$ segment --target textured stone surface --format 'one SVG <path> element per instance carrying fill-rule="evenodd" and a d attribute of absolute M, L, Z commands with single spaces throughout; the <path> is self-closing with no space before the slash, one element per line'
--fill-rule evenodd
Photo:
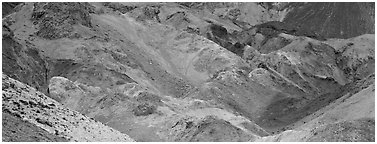
<path fill-rule="evenodd" d="M 2 112 L 2 141 L 5 142 L 64 142 L 68 141 L 68 140 L 62 137 L 57 136 L 59 135 L 52 134 L 41 128 L 29 122 L 23 120 L 19 117 L 6 112 Z"/>
<path fill-rule="evenodd" d="M 2 105 L 3 111 L 6 111 L 43 129 L 49 133 L 63 137 L 71 141 L 134 141 L 126 135 L 119 132 L 77 112 L 64 107 L 59 103 L 40 92 L 29 86 L 21 83 L 3 74 L 2 77 Z"/>

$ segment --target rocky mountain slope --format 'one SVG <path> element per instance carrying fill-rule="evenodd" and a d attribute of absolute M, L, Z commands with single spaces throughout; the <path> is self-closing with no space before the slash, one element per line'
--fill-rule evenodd
<path fill-rule="evenodd" d="M 64 107 L 59 103 L 52 99 L 37 91 L 33 88 L 9 77 L 3 74 L 2 77 L 2 88 L 3 92 L 2 101 L 2 109 L 6 116 L 28 124 L 28 125 L 33 124 L 41 128 L 42 133 L 46 133 L 52 137 L 61 141 L 69 140 L 70 141 L 133 141 L 131 138 L 115 130 L 77 112 Z M 35 140 L 39 140 L 41 138 L 34 138 Z M 30 127 L 35 129 L 35 126 Z M 17 136 L 22 138 L 24 136 Z"/>
<path fill-rule="evenodd" d="M 16 6 L 15 12 L 3 17 L 2 69 L 3 73 L 3 112 L 6 116 L 4 120 L 15 118 L 43 136 L 33 140 L 24 137 L 26 141 L 203 141 L 374 141 L 374 32 L 368 29 L 374 26 L 374 18 L 371 5 L 358 4 L 356 9 L 353 5 L 345 4 L 363 17 L 355 23 L 368 19 L 367 26 L 353 25 L 358 31 L 354 33 L 347 30 L 348 26 L 340 27 L 340 37 L 337 29 L 326 31 L 328 25 L 324 24 L 320 29 L 329 33 L 320 33 L 309 24 L 314 17 L 324 13 L 301 16 L 302 10 L 310 12 L 323 7 L 335 16 L 323 18 L 331 21 L 348 20 L 339 15 L 337 10 L 344 5 L 335 4 L 333 8 L 321 3 L 317 5 L 293 3 L 107 3 L 23 3 Z M 12 129 L 3 121 L 3 135 Z M 8 135 L 2 141 L 13 141 L 16 136 Z M 63 118 L 78 122 L 78 125 L 65 122 Z M 42 114 L 57 115 L 57 121 Z M 47 101 L 55 106 L 43 107 Z M 293 24 L 295 18 L 301 21 Z M 22 120 L 16 116 L 29 118 Z"/>
<path fill-rule="evenodd" d="M 3 130 L 2 135 L 2 140 L 8 142 L 28 142 L 32 141 L 49 142 L 64 142 L 68 141 L 67 139 L 54 135 L 31 123 L 24 121 L 18 117 L 14 115 L 10 114 L 6 112 L 2 112 L 2 126 Z"/>
<path fill-rule="evenodd" d="M 353 3 L 349 2 L 339 3 L 334 2 L 332 3 L 292 3 L 287 6 L 290 7 L 296 7 L 290 13 L 286 15 L 285 19 L 282 21 L 288 24 L 299 27 L 304 27 L 317 33 L 327 38 L 349 38 L 361 35 L 367 33 L 369 34 L 374 33 L 375 25 L 374 3 Z"/>
<path fill-rule="evenodd" d="M 374 131 L 375 127 L 375 104 L 374 102 L 375 98 L 374 91 L 375 87 L 374 82 L 374 75 L 365 80 L 357 81 L 357 84 L 351 88 L 352 90 L 344 96 L 331 103 L 323 108 L 293 124 L 294 129 L 292 130 L 285 131 L 277 135 L 264 137 L 256 141 L 312 141 L 329 142 L 344 141 L 348 142 L 355 141 L 375 141 Z"/>

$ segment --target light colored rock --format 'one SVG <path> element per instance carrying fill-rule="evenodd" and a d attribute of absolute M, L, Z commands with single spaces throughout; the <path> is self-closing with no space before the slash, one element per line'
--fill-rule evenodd
<path fill-rule="evenodd" d="M 33 88 L 9 77 L 3 74 L 2 77 L 2 84 L 3 88 L 2 95 L 3 102 L 2 103 L 3 111 L 8 111 L 13 114 L 20 116 L 25 120 L 38 126 L 53 134 L 59 135 L 65 137 L 71 141 L 87 141 L 98 142 L 102 141 L 106 142 L 113 141 L 133 141 L 133 139 L 126 135 L 121 133 L 118 131 L 79 113 L 70 109 L 66 108 L 56 101 L 46 96 L 42 93 L 37 91 Z"/>

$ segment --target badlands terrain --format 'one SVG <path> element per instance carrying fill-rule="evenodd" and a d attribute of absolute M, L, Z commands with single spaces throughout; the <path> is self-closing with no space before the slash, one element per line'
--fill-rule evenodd
<path fill-rule="evenodd" d="M 233 3 L 228 2 L 206 3 L 202 2 L 186 3 L 159 2 L 147 3 L 126 2 L 80 3 L 60 3 L 46 2 L 6 3 L 2 2 L 2 142 L 19 141 L 147 141 L 151 142 L 166 141 L 180 142 L 215 141 L 237 142 L 252 141 L 260 142 L 295 141 L 337 142 L 352 141 L 375 142 L 375 36 L 374 32 L 375 26 L 374 3 Z"/>

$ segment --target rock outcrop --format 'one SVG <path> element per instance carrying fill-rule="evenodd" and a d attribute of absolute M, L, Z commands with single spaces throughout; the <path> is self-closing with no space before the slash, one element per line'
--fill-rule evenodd
<path fill-rule="evenodd" d="M 69 37 L 74 38 L 81 37 L 76 33 L 74 33 L 72 25 L 79 24 L 88 27 L 92 27 L 90 13 L 94 13 L 94 7 L 87 3 L 78 3 L 66 2 L 64 3 L 34 3 L 33 11 L 32 14 L 31 19 L 34 25 L 38 25 L 39 29 L 35 34 L 40 37 L 47 39 L 57 39 L 65 37 Z"/>
<path fill-rule="evenodd" d="M 133 141 L 130 137 L 102 124 L 102 123 L 96 121 L 73 110 L 66 108 L 54 100 L 37 91 L 33 88 L 9 77 L 3 74 L 2 77 L 2 107 L 3 111 L 9 113 L 43 129 L 49 133 L 69 140 L 70 141 Z"/>
<path fill-rule="evenodd" d="M 19 117 L 15 115 L 11 114 L 7 112 L 2 112 L 2 141 L 5 142 L 65 142 L 69 141 L 66 138 L 60 137 L 45 130 L 27 121 L 23 120 Z"/>

